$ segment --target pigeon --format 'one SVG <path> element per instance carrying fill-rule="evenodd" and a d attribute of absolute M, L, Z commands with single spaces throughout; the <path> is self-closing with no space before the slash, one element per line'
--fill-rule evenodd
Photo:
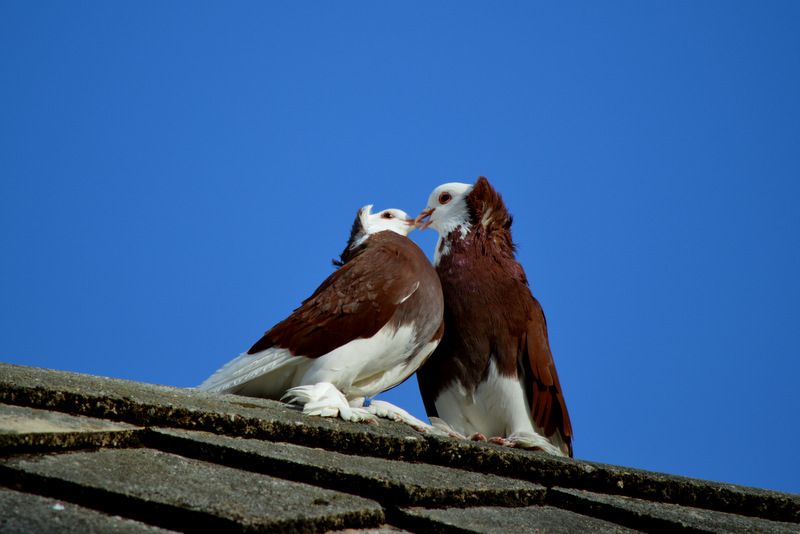
<path fill-rule="evenodd" d="M 442 340 L 427 362 L 417 371 L 418 383 L 427 414 L 435 426 L 452 434 L 493 441 L 500 444 L 542 450 L 551 454 L 572 457 L 572 427 L 549 345 L 546 322 L 542 308 L 531 292 L 524 270 L 516 258 L 510 229 L 512 220 L 500 195 L 483 176 L 474 184 L 450 183 L 439 186 L 431 194 L 426 207 L 416 219 L 422 231 L 429 226 L 439 233 L 433 263 L 442 285 L 445 307 L 445 328 Z"/>
<path fill-rule="evenodd" d="M 399 408 L 383 401 L 374 401 L 367 407 L 363 406 L 365 400 L 400 384 L 416 371 L 438 345 L 443 333 L 443 298 L 439 279 L 424 253 L 407 235 L 417 226 L 402 210 L 391 209 L 372 214 L 369 204 L 358 211 L 347 246 L 335 264 L 339 267 L 290 315 L 271 329 L 247 351 L 223 366 L 197 388 L 207 391 L 286 400 L 303 406 L 304 413 L 355 421 L 375 421 L 375 416 L 401 420 L 422 431 L 433 428 Z"/>

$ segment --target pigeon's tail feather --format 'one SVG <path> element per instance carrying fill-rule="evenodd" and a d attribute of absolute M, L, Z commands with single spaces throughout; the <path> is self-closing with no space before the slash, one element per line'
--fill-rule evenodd
<path fill-rule="evenodd" d="M 254 354 L 244 353 L 226 364 L 196 388 L 205 391 L 224 393 L 235 393 L 272 398 L 279 398 L 285 391 L 270 391 L 273 389 L 280 390 L 283 381 L 277 377 L 290 373 L 297 364 L 305 358 L 293 356 L 288 350 L 273 346 L 268 349 Z M 254 391 L 257 384 L 262 388 L 264 392 Z M 275 375 L 274 380 L 270 380 L 270 375 Z M 273 385 L 279 387 L 269 387 L 270 381 Z"/>

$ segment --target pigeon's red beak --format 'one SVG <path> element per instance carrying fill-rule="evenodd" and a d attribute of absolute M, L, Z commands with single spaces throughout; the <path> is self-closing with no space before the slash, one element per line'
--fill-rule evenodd
<path fill-rule="evenodd" d="M 436 208 L 427 208 L 418 215 L 415 220 L 415 224 L 419 226 L 420 230 L 424 230 L 431 224 L 431 220 L 429 219 L 426 221 L 424 220 L 432 215 L 435 209 Z"/>

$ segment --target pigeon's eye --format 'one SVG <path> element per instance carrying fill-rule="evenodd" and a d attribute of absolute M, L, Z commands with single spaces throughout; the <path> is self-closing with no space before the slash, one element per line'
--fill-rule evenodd
<path fill-rule="evenodd" d="M 451 199 L 452 198 L 449 192 L 444 192 L 440 194 L 439 199 L 439 203 L 443 205 L 444 204 L 448 203 Z"/>
<path fill-rule="evenodd" d="M 384 219 L 393 219 L 394 217 L 394 215 L 392 213 L 388 212 L 384 212 L 381 217 Z"/>

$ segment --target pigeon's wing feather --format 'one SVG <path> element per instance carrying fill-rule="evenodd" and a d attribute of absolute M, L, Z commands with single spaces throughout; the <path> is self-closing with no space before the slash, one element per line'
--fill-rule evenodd
<path fill-rule="evenodd" d="M 294 355 L 315 358 L 325 354 L 358 338 L 369 338 L 379 331 L 392 317 L 398 306 L 419 287 L 419 279 L 402 249 L 407 239 L 387 231 L 370 237 L 376 242 L 332 273 L 308 299 L 288 317 L 272 328 L 247 353 L 254 354 L 273 346 L 287 349 Z"/>
<path fill-rule="evenodd" d="M 572 447 L 571 443 L 572 431 L 571 423 L 549 345 L 545 317 L 539 302 L 532 296 L 533 305 L 525 334 L 525 342 L 522 348 L 527 354 L 527 359 L 523 353 L 522 378 L 529 396 L 533 421 L 549 437 L 558 431 L 569 449 L 569 455 L 572 456 Z"/>

